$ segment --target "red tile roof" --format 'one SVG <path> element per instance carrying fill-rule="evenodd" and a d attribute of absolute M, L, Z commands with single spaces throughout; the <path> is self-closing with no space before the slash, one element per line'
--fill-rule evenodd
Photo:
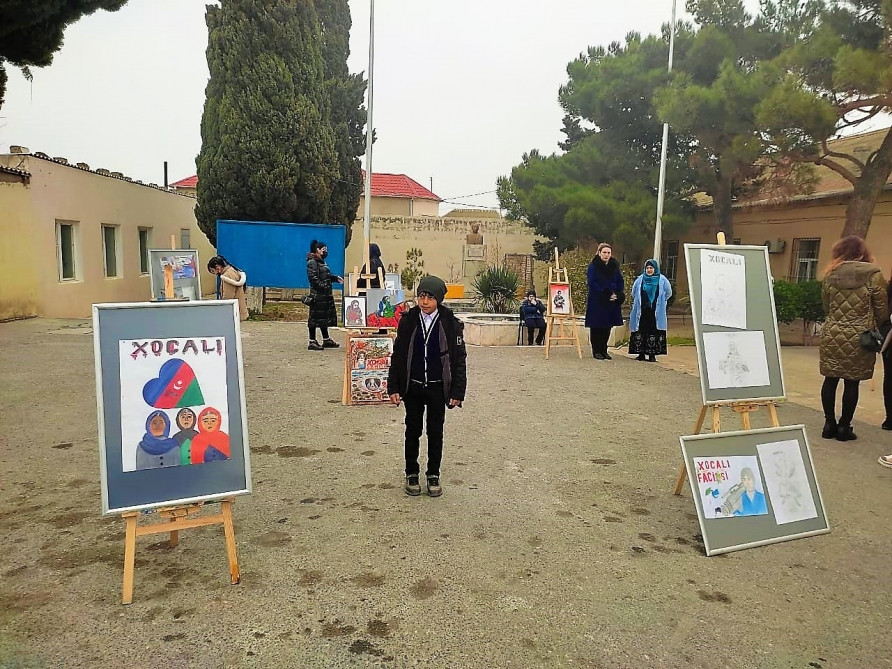
<path fill-rule="evenodd" d="M 441 198 L 411 178 L 404 174 L 373 173 L 372 177 L 371 192 L 373 197 L 390 197 L 424 199 L 440 202 Z M 198 176 L 191 176 L 170 184 L 173 188 L 196 188 L 198 180 Z M 363 179 L 366 174 L 363 170 Z"/>
<path fill-rule="evenodd" d="M 397 197 L 432 200 L 440 202 L 441 198 L 428 189 L 406 175 L 402 174 L 372 173 L 371 193 L 372 197 Z M 363 180 L 366 172 L 363 170 Z"/>
<path fill-rule="evenodd" d="M 197 175 L 185 178 L 171 184 L 169 185 L 173 187 L 184 188 L 196 188 L 197 186 L 198 179 Z"/>

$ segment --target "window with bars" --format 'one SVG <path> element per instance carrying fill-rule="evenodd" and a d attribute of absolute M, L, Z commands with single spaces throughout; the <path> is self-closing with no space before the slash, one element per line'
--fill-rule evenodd
<path fill-rule="evenodd" d="M 661 262 L 661 273 L 669 280 L 673 282 L 676 280 L 678 260 L 679 240 L 668 240 L 663 243 L 663 250 Z"/>
<path fill-rule="evenodd" d="M 56 246 L 59 281 L 70 281 L 77 280 L 78 263 L 77 258 L 78 251 L 77 246 L 77 223 L 56 221 Z"/>
<path fill-rule="evenodd" d="M 140 263 L 140 274 L 144 275 L 149 273 L 149 248 L 151 241 L 151 228 L 139 228 L 138 231 L 139 249 Z"/>
<path fill-rule="evenodd" d="M 191 249 L 191 234 L 190 229 L 186 228 L 180 230 L 180 249 Z"/>
<path fill-rule="evenodd" d="M 820 238 L 794 238 L 792 242 L 791 263 L 789 281 L 797 283 L 817 279 L 818 260 L 820 245 Z"/>
<path fill-rule="evenodd" d="M 102 225 L 102 232 L 104 259 L 104 270 L 106 278 L 114 278 L 119 276 L 118 257 L 118 238 L 119 230 L 117 226 L 107 225 Z"/>

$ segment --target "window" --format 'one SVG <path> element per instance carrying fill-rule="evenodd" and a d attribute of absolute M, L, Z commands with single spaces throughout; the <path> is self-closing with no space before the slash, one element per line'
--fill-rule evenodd
<path fill-rule="evenodd" d="M 661 264 L 661 273 L 669 280 L 674 282 L 676 279 L 678 258 L 679 240 L 664 241 L 663 250 L 663 256 Z"/>
<path fill-rule="evenodd" d="M 191 238 L 190 229 L 180 229 L 180 249 L 191 249 Z"/>
<path fill-rule="evenodd" d="M 58 273 L 60 281 L 72 281 L 77 279 L 77 224 L 73 222 L 56 222 L 56 238 Z"/>
<path fill-rule="evenodd" d="M 151 228 L 139 228 L 138 231 L 140 265 L 140 274 L 144 275 L 149 273 L 149 255 L 148 251 L 150 246 L 151 238 Z"/>
<path fill-rule="evenodd" d="M 108 278 L 119 277 L 118 256 L 118 234 L 119 230 L 117 226 L 103 225 L 102 230 L 105 276 Z"/>
<path fill-rule="evenodd" d="M 737 237 L 732 239 L 732 245 L 741 245 L 741 238 L 739 237 Z"/>
<path fill-rule="evenodd" d="M 820 245 L 820 238 L 794 238 L 792 243 L 790 281 L 796 283 L 817 279 L 817 270 Z"/>

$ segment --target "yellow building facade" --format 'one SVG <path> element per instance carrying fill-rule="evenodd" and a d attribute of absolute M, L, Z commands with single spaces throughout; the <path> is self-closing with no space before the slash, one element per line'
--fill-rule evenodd
<path fill-rule="evenodd" d="M 71 164 L 64 158 L 54 158 L 13 146 L 11 154 L 0 154 L 0 320 L 38 316 L 66 318 L 89 318 L 93 303 L 146 301 L 151 297 L 148 263 L 148 249 L 175 247 L 197 249 L 202 264 L 216 253 L 198 227 L 194 214 L 195 199 L 152 185 L 135 182 L 120 174 L 101 169 L 93 170 L 85 163 Z M 214 293 L 214 277 L 204 271 L 201 278 L 203 294 Z"/>

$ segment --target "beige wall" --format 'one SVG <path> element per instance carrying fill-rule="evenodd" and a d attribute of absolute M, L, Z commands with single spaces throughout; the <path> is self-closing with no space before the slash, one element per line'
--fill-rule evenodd
<path fill-rule="evenodd" d="M 20 232 L 25 229 L 32 216 L 29 192 L 22 179 L 17 177 L 13 180 L 0 180 L 0 320 L 33 316 L 37 315 L 39 294 L 33 242 L 30 236 Z"/>
<path fill-rule="evenodd" d="M 438 216 L 439 203 L 432 200 L 407 198 L 403 197 L 383 197 L 373 196 L 371 204 L 371 216 L 396 216 L 409 217 Z M 361 196 L 356 218 L 362 220 L 364 217 L 364 196 Z"/>
<path fill-rule="evenodd" d="M 519 223 L 502 219 L 486 219 L 476 220 L 462 219 L 390 217 L 373 217 L 370 223 L 372 241 L 381 247 L 383 264 L 398 263 L 401 270 L 406 266 L 406 252 L 413 247 L 421 248 L 426 271 L 449 281 L 451 270 L 461 273 L 465 242 L 471 223 L 478 223 L 485 242 L 488 259 L 501 261 L 506 253 L 533 253 L 532 244 L 537 238 L 531 229 Z M 346 253 L 346 266 L 348 271 L 363 264 L 363 235 L 362 220 L 357 220 L 353 227 L 353 236 Z"/>
<path fill-rule="evenodd" d="M 140 274 L 138 228 L 150 228 L 149 248 L 169 248 L 171 235 L 175 235 L 179 247 L 180 228 L 189 228 L 192 248 L 197 248 L 202 265 L 215 253 L 203 233 L 198 229 L 193 210 L 196 201 L 192 198 L 60 164 L 31 156 L 21 168 L 32 174 L 30 185 L 12 193 L 6 188 L 0 189 L 0 209 L 4 224 L 0 233 L 0 249 L 17 239 L 30 240 L 37 297 L 37 316 L 82 318 L 90 316 L 92 303 L 142 301 L 151 299 L 149 276 Z M 76 280 L 60 280 L 57 256 L 56 221 L 76 222 Z M 104 277 L 102 225 L 118 226 L 118 277 Z M 213 293 L 214 281 L 210 274 L 202 271 L 202 293 Z M 0 283 L 11 281 L 12 269 L 2 264 Z M 0 156 L 5 165 L 20 164 L 22 156 Z M 27 299 L 28 289 L 21 289 L 21 299 Z"/>
<path fill-rule="evenodd" d="M 768 208 L 734 209 L 734 238 L 740 238 L 740 243 L 761 245 L 766 241 L 782 240 L 785 245 L 782 253 L 768 253 L 772 276 L 778 280 L 790 280 L 793 262 L 794 239 L 809 239 L 820 238 L 817 279 L 822 277 L 823 269 L 829 262 L 833 244 L 838 240 L 845 221 L 846 198 L 832 198 L 805 202 L 795 202 Z M 885 277 L 889 277 L 892 266 L 892 192 L 882 196 L 875 209 L 866 241 Z M 687 287 L 683 243 L 716 243 L 716 231 L 712 211 L 699 212 L 695 223 L 680 242 L 678 264 L 678 285 Z M 665 253 L 666 239 L 663 244 Z"/>

